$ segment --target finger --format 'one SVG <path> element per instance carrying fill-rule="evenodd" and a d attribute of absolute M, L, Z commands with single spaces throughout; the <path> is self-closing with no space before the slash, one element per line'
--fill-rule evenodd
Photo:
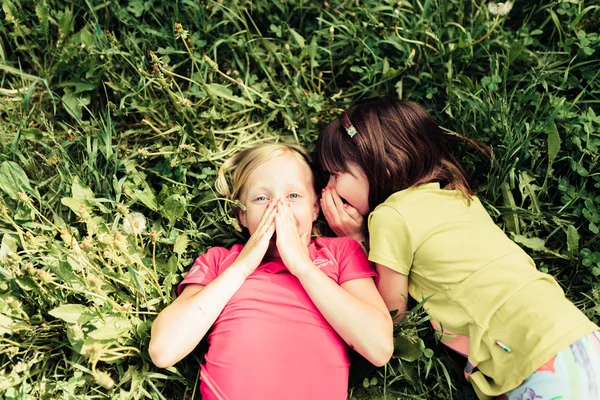
<path fill-rule="evenodd" d="M 343 206 L 344 206 L 344 203 L 340 196 L 338 195 L 336 190 L 332 187 L 329 191 L 334 204 L 338 211 L 339 215 L 343 215 L 345 214 Z"/>
<path fill-rule="evenodd" d="M 290 221 L 291 217 L 291 211 L 289 207 L 289 204 L 282 198 L 278 201 L 277 206 L 277 218 L 283 226 Z"/>
<path fill-rule="evenodd" d="M 278 204 L 278 213 L 276 221 L 278 220 L 280 228 L 281 229 L 289 230 L 293 232 L 297 232 L 297 226 L 295 218 L 291 210 L 291 206 L 285 199 L 281 199 Z"/>
<path fill-rule="evenodd" d="M 322 194 L 322 198 L 321 204 L 324 215 L 330 225 L 335 225 L 335 226 L 339 225 L 340 219 L 339 213 L 332 197 L 329 189 L 325 189 Z"/>
<path fill-rule="evenodd" d="M 306 233 L 301 234 L 301 238 L 302 242 L 308 245 L 310 242 L 310 236 L 311 236 L 309 232 L 304 232 Z"/>
<path fill-rule="evenodd" d="M 256 230 L 256 232 L 264 232 L 266 227 L 267 229 L 273 222 L 275 218 L 277 211 L 276 202 L 272 202 L 267 205 L 266 209 Z"/>
<path fill-rule="evenodd" d="M 344 204 L 344 209 L 348 216 L 354 221 L 359 224 L 363 224 L 362 223 L 364 219 L 362 215 L 353 207 L 349 204 Z"/>

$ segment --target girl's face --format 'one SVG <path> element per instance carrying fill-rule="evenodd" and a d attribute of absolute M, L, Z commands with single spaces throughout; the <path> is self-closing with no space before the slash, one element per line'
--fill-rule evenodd
<path fill-rule="evenodd" d="M 356 163 L 349 163 L 348 166 L 349 171 L 341 173 L 331 173 L 330 178 L 328 182 L 328 186 L 333 187 L 339 196 L 357 210 L 362 216 L 366 216 L 370 212 L 368 199 L 369 195 L 369 182 L 367 177 L 361 168 Z"/>
<path fill-rule="evenodd" d="M 247 210 L 239 213 L 239 218 L 242 225 L 246 227 L 251 235 L 255 232 L 268 205 L 281 198 L 285 198 L 285 200 L 290 206 L 297 225 L 299 234 L 311 233 L 313 221 L 317 218 L 319 211 L 318 200 L 314 189 L 311 169 L 294 154 L 284 154 L 263 163 L 251 173 L 243 187 L 240 200 Z"/>

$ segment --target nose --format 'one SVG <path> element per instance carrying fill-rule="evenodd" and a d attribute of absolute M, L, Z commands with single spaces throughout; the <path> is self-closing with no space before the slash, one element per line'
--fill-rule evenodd
<path fill-rule="evenodd" d="M 334 187 L 335 183 L 334 177 L 331 175 L 330 175 L 327 185 L 328 186 Z"/>

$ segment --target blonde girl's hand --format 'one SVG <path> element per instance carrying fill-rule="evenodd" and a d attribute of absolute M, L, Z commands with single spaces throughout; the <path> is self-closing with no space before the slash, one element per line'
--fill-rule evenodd
<path fill-rule="evenodd" d="M 312 262 L 309 257 L 308 246 L 310 242 L 310 233 L 299 234 L 296 221 L 289 204 L 284 199 L 280 199 L 277 204 L 277 214 L 275 218 L 275 223 L 277 235 L 276 243 L 279 254 L 283 262 L 291 273 L 295 275 L 308 265 L 311 266 Z"/>
<path fill-rule="evenodd" d="M 260 264 L 264 257 L 268 249 L 272 237 L 275 230 L 275 219 L 277 212 L 277 206 L 275 202 L 268 203 L 268 205 L 257 228 L 251 236 L 233 265 L 242 268 L 246 276 L 252 274 Z"/>
<path fill-rule="evenodd" d="M 326 219 L 329 225 L 338 237 L 350 237 L 361 243 L 366 240 L 366 223 L 362 215 L 353 207 L 349 204 L 344 204 L 342 200 L 333 187 L 327 187 L 322 191 L 321 204 L 321 208 Z"/>

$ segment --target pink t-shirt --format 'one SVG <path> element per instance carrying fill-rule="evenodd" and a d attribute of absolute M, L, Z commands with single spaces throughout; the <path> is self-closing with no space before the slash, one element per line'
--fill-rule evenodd
<path fill-rule="evenodd" d="M 281 260 L 265 258 L 255 272 L 251 274 L 225 307 L 211 329 L 208 339 L 209 349 L 205 357 L 206 363 L 201 366 L 201 393 L 204 400 L 283 400 L 327 400 L 346 399 L 349 368 L 348 347 L 320 313 L 295 276 L 288 272 Z M 344 238 L 317 238 L 309 244 L 309 255 L 314 264 L 338 284 L 354 279 L 377 276 L 360 246 L 355 240 Z M 235 244 L 231 249 L 219 247 L 213 248 L 198 258 L 185 278 L 179 285 L 179 294 L 187 284 L 207 285 L 234 262 L 244 246 Z"/>

